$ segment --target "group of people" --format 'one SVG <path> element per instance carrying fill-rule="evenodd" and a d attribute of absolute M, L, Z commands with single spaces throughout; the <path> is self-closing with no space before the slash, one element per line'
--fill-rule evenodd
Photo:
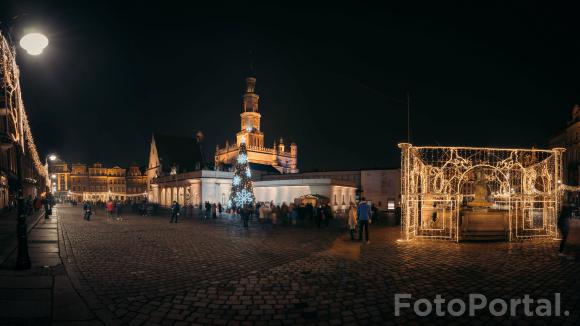
<path fill-rule="evenodd" d="M 363 229 L 367 244 L 370 243 L 369 234 L 369 225 L 372 221 L 372 205 L 369 205 L 364 196 L 358 205 L 351 204 L 351 206 L 348 212 L 348 218 L 347 222 L 350 234 L 350 239 L 354 241 L 355 239 L 355 232 L 358 227 L 358 241 L 363 241 Z"/>
<path fill-rule="evenodd" d="M 207 200 L 204 204 L 205 211 L 204 218 L 206 219 L 211 217 L 211 218 L 215 219 L 222 214 L 223 210 L 221 203 L 211 203 Z"/>
<path fill-rule="evenodd" d="M 94 214 L 93 209 L 94 205 L 98 208 L 104 208 L 107 216 L 109 218 L 112 220 L 120 220 L 123 218 L 121 216 L 123 209 L 126 205 L 124 202 L 110 198 L 109 200 L 103 203 L 99 201 L 95 203 L 88 201 L 84 201 L 82 206 L 83 212 L 83 216 L 85 220 L 90 221 L 91 216 Z M 139 211 L 141 215 L 147 215 L 147 205 L 143 204 L 139 206 Z M 135 210 L 135 207 L 132 208 Z"/>
<path fill-rule="evenodd" d="M 312 221 L 319 227 L 324 226 L 328 227 L 333 216 L 331 208 L 327 203 L 320 203 L 312 204 L 310 202 L 303 206 L 292 203 L 288 206 L 285 202 L 280 205 L 276 205 L 272 202 L 259 202 L 254 206 L 249 206 L 252 215 L 258 216 L 259 222 L 263 225 L 269 222 L 273 225 L 276 225 L 280 223 L 294 225 L 298 224 L 299 222 Z"/>

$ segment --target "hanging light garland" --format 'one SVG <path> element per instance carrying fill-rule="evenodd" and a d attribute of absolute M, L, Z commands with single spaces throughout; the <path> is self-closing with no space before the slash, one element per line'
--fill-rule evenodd
<path fill-rule="evenodd" d="M 560 189 L 563 193 L 564 191 L 575 192 L 580 192 L 580 186 L 571 186 L 563 184 L 560 185 Z"/>
<path fill-rule="evenodd" d="M 9 44 L 8 40 L 0 32 L 0 44 L 1 66 L 3 78 L 3 86 L 6 96 L 6 116 L 10 118 L 14 128 L 11 130 L 9 135 L 14 143 L 19 143 L 23 152 L 25 151 L 25 143 L 30 153 L 34 165 L 38 174 L 43 177 L 47 178 L 48 174 L 46 166 L 41 162 L 34 140 L 29 123 L 23 102 L 22 97 L 19 79 L 19 70 L 16 62 L 14 49 Z"/>
<path fill-rule="evenodd" d="M 26 143 L 31 154 L 36 169 L 40 176 L 47 177 L 48 173 L 47 167 L 41 162 L 34 140 L 28 120 L 26 112 L 23 107 L 22 111 L 25 139 L 26 137 Z"/>

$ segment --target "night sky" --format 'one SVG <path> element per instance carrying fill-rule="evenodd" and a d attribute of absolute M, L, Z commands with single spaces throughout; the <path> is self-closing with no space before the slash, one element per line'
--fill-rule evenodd
<path fill-rule="evenodd" d="M 299 168 L 304 169 L 347 169 L 398 166 L 400 152 L 395 144 L 407 138 L 405 94 L 410 91 L 412 142 L 420 145 L 547 146 L 548 137 L 569 120 L 572 106 L 580 101 L 580 25 L 576 9 L 551 2 L 549 8 L 524 2 L 482 2 L 476 7 L 461 2 L 426 6 L 415 1 L 381 8 L 352 1 L 346 6 L 302 4 L 295 2 L 278 5 L 242 1 L 227 3 L 207 1 L 189 7 L 170 1 L 147 2 L 131 1 L 58 2 L 17 0 L 0 4 L 4 30 L 11 24 L 13 37 L 18 38 L 26 27 L 35 27 L 46 34 L 51 42 L 41 57 L 30 57 L 19 49 L 23 94 L 33 132 L 42 155 L 53 151 L 66 161 L 126 165 L 132 162 L 146 165 L 152 131 L 193 137 L 199 129 L 205 134 L 204 145 L 207 157 L 213 159 L 215 145 L 233 141 L 240 126 L 239 116 L 246 77 L 252 74 L 257 78 L 256 92 L 260 95 L 260 112 L 267 145 L 280 137 L 299 145 Z"/>

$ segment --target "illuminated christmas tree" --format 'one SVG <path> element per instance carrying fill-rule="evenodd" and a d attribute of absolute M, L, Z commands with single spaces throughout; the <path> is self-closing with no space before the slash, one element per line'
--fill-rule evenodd
<path fill-rule="evenodd" d="M 251 172 L 249 166 L 245 141 L 245 138 L 242 138 L 238 154 L 234 169 L 234 175 L 232 181 L 232 186 L 229 201 L 228 203 L 230 208 L 242 208 L 244 204 L 252 205 L 255 200 L 251 178 Z"/>

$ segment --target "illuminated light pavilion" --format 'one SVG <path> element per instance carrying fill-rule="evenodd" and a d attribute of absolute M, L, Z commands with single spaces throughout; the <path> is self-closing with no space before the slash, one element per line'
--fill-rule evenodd
<path fill-rule="evenodd" d="M 532 238 L 556 238 L 558 234 L 556 222 L 561 200 L 562 154 L 565 149 L 557 148 L 549 150 L 464 147 L 447 147 L 417 146 L 402 142 L 401 147 L 401 226 L 402 240 L 425 239 L 440 239 L 457 241 L 468 240 L 500 240 L 513 241 Z"/>

